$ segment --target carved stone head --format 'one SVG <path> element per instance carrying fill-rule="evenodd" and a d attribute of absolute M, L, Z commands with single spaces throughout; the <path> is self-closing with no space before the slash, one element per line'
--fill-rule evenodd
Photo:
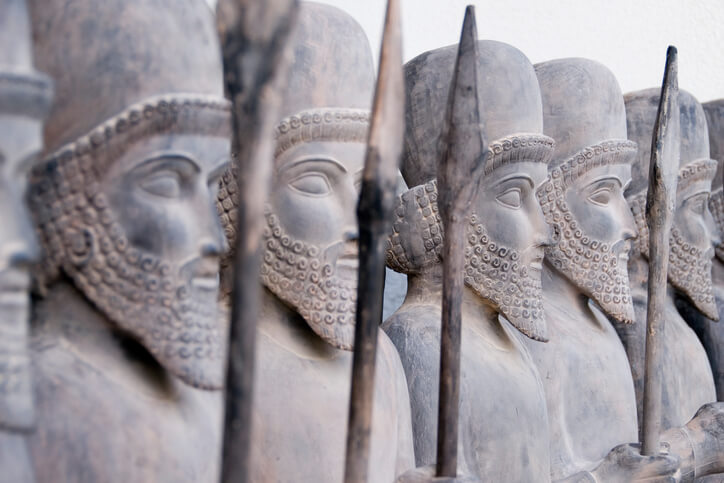
<path fill-rule="evenodd" d="M 30 25 L 25 0 L 2 0 L 0 4 L 0 226 L 0 340 L 0 429 L 24 430 L 32 426 L 34 417 L 31 375 L 27 344 L 29 310 L 30 266 L 37 256 L 36 241 L 24 200 L 27 173 L 36 161 L 42 146 L 43 121 L 50 106 L 51 96 L 51 84 L 49 79 L 35 71 L 33 64 Z"/>
<path fill-rule="evenodd" d="M 714 176 L 709 204 L 710 211 L 716 224 L 718 230 L 714 239 L 716 243 L 715 252 L 719 261 L 724 262 L 724 191 L 723 187 L 724 179 L 724 99 L 720 99 L 703 104 L 708 126 L 710 152 L 711 158 L 717 161 L 717 170 Z"/>
<path fill-rule="evenodd" d="M 549 233 L 534 191 L 547 177 L 547 165 L 553 151 L 553 140 L 542 134 L 541 98 L 533 67 L 525 56 L 513 47 L 499 42 L 483 40 L 478 43 L 478 91 L 480 99 L 480 120 L 490 147 L 483 178 L 475 198 L 466 231 L 465 267 L 465 283 L 527 336 L 536 340 L 547 340 L 541 297 L 541 264 Z M 405 65 L 407 92 L 407 118 L 403 175 L 411 189 L 399 197 L 392 234 L 387 246 L 387 265 L 396 271 L 412 275 L 423 275 L 441 263 L 443 232 L 437 207 L 436 172 L 439 154 L 439 142 L 445 120 L 446 105 L 458 46 L 451 46 L 424 53 Z"/>
<path fill-rule="evenodd" d="M 195 388 L 219 388 L 222 384 L 224 342 L 217 317 L 218 263 L 225 243 L 214 205 L 219 178 L 228 165 L 230 145 L 230 106 L 223 96 L 222 67 L 212 13 L 205 3 L 192 0 L 31 0 L 36 64 L 56 80 L 56 100 L 45 129 L 44 161 L 30 176 L 30 200 L 44 254 L 38 270 L 38 286 L 41 294 L 63 278 L 69 278 L 98 310 L 139 341 L 167 370 Z"/>
<path fill-rule="evenodd" d="M 356 206 L 365 153 L 370 109 L 374 88 L 374 68 L 369 43 L 361 27 L 347 14 L 333 7 L 303 2 L 290 43 L 294 46 L 293 61 L 286 81 L 280 121 L 277 126 L 272 187 L 266 213 L 267 225 L 263 236 L 264 250 L 261 277 L 264 286 L 283 302 L 293 308 L 323 340 L 340 349 L 353 350 L 358 260 Z M 235 243 L 237 188 L 231 169 L 223 178 L 217 205 L 231 246 Z M 227 260 L 222 269 L 227 272 L 232 268 Z"/>
<path fill-rule="evenodd" d="M 676 211 L 671 230 L 668 278 L 670 283 L 689 298 L 697 309 L 710 319 L 719 320 L 713 293 L 711 273 L 713 253 L 712 236 L 717 232 L 708 205 L 711 186 L 718 164 L 709 157 L 709 139 L 705 114 L 701 104 L 688 92 L 679 89 L 680 127 L 681 133 L 678 183 L 676 197 Z M 638 249 L 643 256 L 647 258 L 649 240 L 645 212 L 652 135 L 659 102 L 660 89 L 653 88 L 625 95 L 628 135 L 639 144 L 638 158 L 632 168 L 633 181 L 626 194 L 639 232 Z"/>
<path fill-rule="evenodd" d="M 546 249 L 546 256 L 552 265 L 611 316 L 622 322 L 630 323 L 635 320 L 629 285 L 627 263 L 632 238 L 636 235 L 634 224 L 623 192 L 631 179 L 631 165 L 636 153 L 636 144 L 627 139 L 626 116 L 622 92 L 615 77 L 605 66 L 587 59 L 571 58 L 550 61 L 535 65 L 543 100 L 544 132 L 556 140 L 554 159 L 550 167 L 550 178 L 537 193 L 548 223 L 553 227 L 553 244 Z"/>

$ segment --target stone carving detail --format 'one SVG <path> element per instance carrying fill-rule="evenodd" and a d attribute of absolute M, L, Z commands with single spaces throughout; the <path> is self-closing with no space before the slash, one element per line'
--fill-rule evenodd
<path fill-rule="evenodd" d="M 321 248 L 292 238 L 282 229 L 275 214 L 266 212 L 267 226 L 264 231 L 264 254 L 261 270 L 261 280 L 277 297 L 294 307 L 321 338 L 335 347 L 345 350 L 352 350 L 354 345 L 354 327 L 357 291 L 355 282 L 335 276 L 335 269 L 333 264 L 326 262 Z"/>
<path fill-rule="evenodd" d="M 611 245 L 589 237 L 581 230 L 566 204 L 564 192 L 579 176 L 598 166 L 622 164 L 636 152 L 636 144 L 629 141 L 607 141 L 598 145 L 587 147 L 550 171 L 550 178 L 539 190 L 537 194 L 547 221 L 553 228 L 553 245 L 546 248 L 546 255 L 554 267 L 571 278 L 574 283 L 586 291 L 605 311 L 618 320 L 629 324 L 635 320 L 629 289 L 627 268 Z"/>
<path fill-rule="evenodd" d="M 157 133 L 171 134 L 198 133 L 229 136 L 228 117 L 229 105 L 222 100 L 192 96 L 152 99 L 130 108 L 49 157 L 31 176 L 29 198 L 46 258 L 38 270 L 37 283 L 41 292 L 58 277 L 61 270 L 71 277 L 88 298 L 115 322 L 141 339 L 150 352 L 178 376 L 196 387 L 218 387 L 218 377 L 199 372 L 198 363 L 205 360 L 209 366 L 222 365 L 223 343 L 215 319 L 217 291 L 193 288 L 185 267 L 172 265 L 152 255 L 130 247 L 126 236 L 108 208 L 108 203 L 98 184 L 99 177 L 128 144 Z"/>
<path fill-rule="evenodd" d="M 686 294 L 700 311 L 709 318 L 718 318 L 718 312 L 714 296 L 711 274 L 712 270 L 712 255 L 711 250 L 703 250 L 686 242 L 677 226 L 672 226 L 670 240 L 669 267 L 668 279 L 672 285 Z M 679 173 L 677 191 L 686 190 L 687 186 L 693 183 L 712 179 L 717 167 L 716 161 L 710 160 L 699 160 L 682 167 Z M 636 250 L 648 259 L 649 234 L 645 215 L 646 191 L 628 199 L 635 220 L 638 233 L 638 239 L 636 243 Z"/>
<path fill-rule="evenodd" d="M 500 246 L 491 241 L 484 226 L 473 210 L 466 230 L 465 269 L 464 282 L 483 298 L 492 301 L 495 305 L 517 329 L 532 339 L 546 341 L 546 334 L 543 316 L 540 275 L 530 273 L 527 267 L 519 262 L 520 255 L 518 251 L 504 246 Z M 394 270 L 406 274 L 415 274 L 439 262 L 443 244 L 443 230 L 437 206 L 437 181 L 433 180 L 409 190 L 398 198 L 393 232 L 387 243 L 387 265 Z M 526 161 L 547 164 L 553 151 L 553 140 L 545 136 L 529 135 L 512 135 L 489 144 L 489 155 L 484 169 L 487 175 L 506 163 Z M 420 234 L 424 250 L 419 248 L 419 238 L 408 236 L 410 223 L 416 224 L 415 232 Z"/>

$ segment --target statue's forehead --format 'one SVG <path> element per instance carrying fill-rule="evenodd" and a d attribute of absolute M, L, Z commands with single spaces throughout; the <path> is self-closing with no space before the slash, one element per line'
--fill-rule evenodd
<path fill-rule="evenodd" d="M 311 160 L 318 159 L 331 159 L 341 164 L 346 169 L 348 173 L 354 174 L 360 171 L 364 164 L 364 159 L 366 151 L 366 144 L 359 142 L 341 142 L 316 141 L 303 143 L 293 146 L 276 157 L 276 167 L 277 171 L 282 169 L 291 164 L 303 159 L 307 159 Z"/>

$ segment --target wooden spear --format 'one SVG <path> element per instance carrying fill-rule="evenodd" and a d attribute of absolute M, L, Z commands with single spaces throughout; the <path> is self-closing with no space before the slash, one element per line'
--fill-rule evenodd
<path fill-rule="evenodd" d="M 442 322 L 441 337 L 437 456 L 436 473 L 438 477 L 455 477 L 457 473 L 457 458 L 460 368 L 461 308 L 463 285 L 465 221 L 469 215 L 471 203 L 480 182 L 487 153 L 487 147 L 481 123 L 477 87 L 477 31 L 474 6 L 467 6 L 455 67 L 451 84 L 445 125 L 441 139 L 441 152 L 437 171 L 438 205 L 444 229 Z"/>
<path fill-rule="evenodd" d="M 233 271 L 232 305 L 229 332 L 229 355 L 226 380 L 224 437 L 221 481 L 239 483 L 248 482 L 253 378 L 257 320 L 261 295 L 259 275 L 261 256 L 261 242 L 264 224 L 263 208 L 268 196 L 273 160 L 273 132 L 281 99 L 277 79 L 283 78 L 288 63 L 285 59 L 285 48 L 298 11 L 298 0 L 220 0 L 217 9 L 218 29 L 222 46 L 226 92 L 233 104 L 233 131 L 232 152 L 236 153 L 236 170 L 238 187 L 236 241 Z"/>
<path fill-rule="evenodd" d="M 378 328 L 382 321 L 382 312 L 385 266 L 385 242 L 389 234 L 395 195 L 397 175 L 403 147 L 404 131 L 404 93 L 399 0 L 388 0 L 383 37 L 380 54 L 379 72 L 374 99 L 366 156 L 357 211 L 359 227 L 359 267 L 355 335 L 349 415 L 346 451 L 345 483 L 366 483 L 368 478 L 370 437 L 374 387 Z"/>
<path fill-rule="evenodd" d="M 646 215 L 649 232 L 649 265 L 646 345 L 644 401 L 641 454 L 646 455 L 655 455 L 659 453 L 659 438 L 661 431 L 662 409 L 662 353 L 665 324 L 664 314 L 666 297 L 670 231 L 675 208 L 680 137 L 679 127 L 677 48 L 669 45 L 657 116 L 653 133 L 649 174 L 649 182 L 646 205 Z"/>

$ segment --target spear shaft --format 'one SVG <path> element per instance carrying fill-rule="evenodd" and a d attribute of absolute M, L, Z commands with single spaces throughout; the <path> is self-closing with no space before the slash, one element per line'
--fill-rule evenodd
<path fill-rule="evenodd" d="M 226 91 L 233 104 L 233 130 L 232 151 L 236 153 L 236 179 L 238 187 L 236 240 L 231 299 L 231 314 L 226 385 L 222 471 L 221 482 L 243 483 L 249 480 L 249 458 L 251 442 L 251 419 L 256 330 L 261 293 L 259 276 L 262 236 L 264 223 L 263 208 L 268 196 L 273 156 L 273 130 L 281 100 L 277 80 L 283 76 L 287 63 L 284 58 L 285 49 L 298 9 L 298 0 L 220 0 L 217 9 L 218 28 L 222 46 Z"/>
<path fill-rule="evenodd" d="M 367 150 L 357 211 L 359 226 L 359 271 L 354 350 L 345 467 L 345 483 L 366 483 L 368 479 L 371 422 L 374 397 L 375 364 L 379 326 L 382 321 L 382 312 L 385 268 L 385 243 L 391 227 L 391 216 L 394 202 L 397 174 L 402 153 L 404 130 L 404 95 L 399 0 L 388 0 L 384 32 L 380 57 L 379 74 L 375 94 Z"/>
<path fill-rule="evenodd" d="M 457 473 L 461 328 L 461 308 L 463 287 L 465 223 L 482 174 L 487 148 L 483 135 L 477 91 L 477 30 L 473 6 L 467 6 L 449 97 L 446 122 L 442 137 L 443 144 L 438 166 L 438 206 L 444 230 L 441 339 L 436 475 L 440 477 L 455 477 Z"/>
<path fill-rule="evenodd" d="M 679 149 L 679 126 L 677 49 L 671 45 L 667 51 L 667 58 L 656 122 L 654 126 L 649 173 L 649 182 L 646 205 L 646 215 L 649 233 L 649 265 L 644 400 L 641 453 L 646 456 L 659 454 L 659 438 L 661 431 L 662 409 L 662 354 L 665 320 L 664 316 L 666 297 L 670 231 L 675 208 Z"/>

